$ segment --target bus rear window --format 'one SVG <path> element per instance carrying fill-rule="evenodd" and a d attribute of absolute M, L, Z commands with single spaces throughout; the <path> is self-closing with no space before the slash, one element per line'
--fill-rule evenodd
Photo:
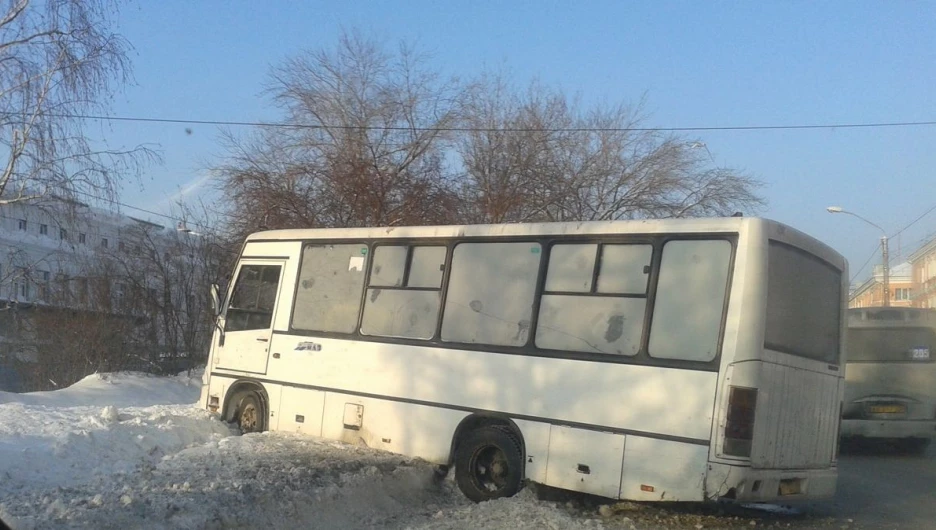
<path fill-rule="evenodd" d="M 931 351 L 936 341 L 936 334 L 929 328 L 912 327 L 900 328 L 852 328 L 848 329 L 847 350 L 847 361 L 876 362 L 932 361 Z"/>
<path fill-rule="evenodd" d="M 831 265 L 804 251 L 783 243 L 771 240 L 769 244 L 768 257 L 768 289 L 765 340 L 765 348 L 838 365 L 841 313 L 842 309 L 841 272 Z"/>

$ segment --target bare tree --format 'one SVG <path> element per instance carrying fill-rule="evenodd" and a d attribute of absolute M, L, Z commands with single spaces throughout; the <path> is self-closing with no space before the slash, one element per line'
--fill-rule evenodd
<path fill-rule="evenodd" d="M 210 229 L 198 232 L 181 227 L 166 227 L 142 221 L 137 221 L 121 228 L 117 246 L 98 249 L 71 264 L 70 275 L 58 274 L 50 281 L 25 277 L 16 281 L 29 281 L 33 292 L 32 300 L 0 315 L 0 325 L 8 323 L 2 330 L 7 336 L 0 349 L 0 365 L 13 365 L 27 390 L 38 390 L 67 386 L 92 373 L 125 370 L 174 373 L 204 364 L 214 326 L 208 295 L 211 283 L 220 283 L 231 261 L 226 248 Z M 203 221 L 196 225 L 207 228 Z"/>
<path fill-rule="evenodd" d="M 113 150 L 97 148 L 86 136 L 82 114 L 105 109 L 116 88 L 129 80 L 128 43 L 114 32 L 111 18 L 117 3 L 107 0 L 0 0 L 0 59 L 0 205 L 55 196 L 73 199 L 84 194 L 97 198 L 114 199 L 121 179 L 129 175 L 137 176 L 142 164 L 154 156 L 151 150 L 141 147 Z"/>
<path fill-rule="evenodd" d="M 142 368 L 136 353 L 130 346 L 142 323 L 140 316 L 126 310 L 115 295 L 116 268 L 108 261 L 96 261 L 93 268 L 83 270 L 81 276 L 57 280 L 39 300 L 9 313 L 10 329 L 5 330 L 16 352 L 7 352 L 7 362 L 21 379 L 22 390 L 29 391 L 54 389 L 69 386 L 88 374 Z"/>
<path fill-rule="evenodd" d="M 221 186 L 229 202 L 234 224 L 245 231 L 276 227 L 314 227 L 436 223 L 448 221 L 456 204 L 446 165 L 444 146 L 449 136 L 447 131 L 457 124 L 460 87 L 454 80 L 445 80 L 425 66 L 425 59 L 405 44 L 392 53 L 385 52 L 377 43 L 356 34 L 343 34 L 335 49 L 306 52 L 273 69 L 269 95 L 286 116 L 280 127 L 269 127 L 246 141 L 227 134 L 225 141 L 231 156 L 219 169 Z"/>
<path fill-rule="evenodd" d="M 513 90 L 501 74 L 487 74 L 473 88 L 466 100 L 465 127 L 457 148 L 467 176 L 460 189 L 466 203 L 473 206 L 469 219 L 473 222 L 510 222 L 592 220 L 729 215 L 736 211 L 756 211 L 764 202 L 756 193 L 760 185 L 756 180 L 727 168 L 712 167 L 707 155 L 693 146 L 704 144 L 650 130 L 642 130 L 639 110 L 624 106 L 597 106 L 585 109 L 562 93 L 533 82 L 524 94 Z"/>
<path fill-rule="evenodd" d="M 115 269 L 112 281 L 120 287 L 119 303 L 122 311 L 139 316 L 143 325 L 139 330 L 141 343 L 152 346 L 148 361 L 162 365 L 176 361 L 205 361 L 213 329 L 213 314 L 209 305 L 210 284 L 220 283 L 229 260 L 223 244 L 213 231 L 196 232 L 183 227 L 178 230 L 168 229 L 150 223 L 139 223 L 122 234 L 124 246 L 111 252 L 109 258 Z"/>
<path fill-rule="evenodd" d="M 640 106 L 587 106 L 561 92 L 534 82 L 525 90 L 517 90 L 503 74 L 487 74 L 469 84 L 441 80 L 415 51 L 403 45 L 393 54 L 356 34 L 344 34 L 336 49 L 305 53 L 275 68 L 269 93 L 286 118 L 247 140 L 226 134 L 227 159 L 217 168 L 235 236 L 270 228 L 592 220 L 729 215 L 737 211 L 754 212 L 763 205 L 757 180 L 729 168 L 715 167 L 690 139 L 641 128 Z"/>

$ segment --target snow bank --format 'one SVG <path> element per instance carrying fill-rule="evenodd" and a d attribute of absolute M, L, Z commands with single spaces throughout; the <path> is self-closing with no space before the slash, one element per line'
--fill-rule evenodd
<path fill-rule="evenodd" d="M 163 378 L 139 374 L 107 374 L 89 376 L 71 387 L 59 391 L 24 394 L 0 393 L 0 487 L 0 499 L 14 492 L 41 487 L 64 487 L 108 475 L 135 471 L 141 466 L 154 463 L 167 454 L 230 435 L 231 429 L 192 404 L 198 399 L 200 385 L 196 375 Z"/>
<path fill-rule="evenodd" d="M 0 392 L 0 403 L 20 403 L 24 405 L 42 405 L 52 407 L 93 406 L 104 406 L 118 404 L 122 407 L 145 407 L 154 405 L 187 404 L 197 402 L 200 392 L 202 371 L 193 371 L 190 375 L 186 372 L 170 378 L 137 373 L 94 374 L 86 377 L 70 387 L 53 391 L 37 392 L 21 394 L 5 392 Z"/>

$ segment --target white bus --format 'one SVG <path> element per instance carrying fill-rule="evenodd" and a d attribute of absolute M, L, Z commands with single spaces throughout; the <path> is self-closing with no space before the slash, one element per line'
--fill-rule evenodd
<path fill-rule="evenodd" d="M 783 224 L 756 218 L 703 219 L 459 226 L 286 230 L 257 233 L 247 238 L 225 302 L 221 303 L 202 394 L 203 405 L 247 432 L 273 430 L 305 433 L 417 457 L 453 470 L 460 490 L 475 502 L 515 494 L 526 481 L 613 498 L 647 501 L 761 501 L 827 498 L 834 493 L 837 478 L 836 451 L 844 386 L 841 338 L 845 329 L 846 261 L 821 242 Z"/>
<path fill-rule="evenodd" d="M 936 310 L 928 309 L 875 307 L 848 310 L 848 325 L 845 403 L 843 413 L 842 434 L 844 441 L 871 439 L 885 440 L 896 444 L 899 449 L 921 453 L 936 435 Z"/>

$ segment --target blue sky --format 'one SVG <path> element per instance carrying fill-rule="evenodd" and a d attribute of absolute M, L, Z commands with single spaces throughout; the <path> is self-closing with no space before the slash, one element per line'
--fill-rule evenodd
<path fill-rule="evenodd" d="M 922 121 L 936 120 L 936 2 L 854 2 L 544 1 L 379 1 L 357 2 L 287 1 L 272 2 L 167 0 L 126 5 L 119 15 L 119 30 L 132 44 L 136 84 L 124 90 L 113 104 L 114 115 L 236 121 L 273 120 L 278 115 L 262 94 L 270 66 L 302 50 L 333 46 L 342 28 L 357 29 L 393 44 L 401 38 L 418 44 L 443 73 L 471 77 L 486 68 L 508 68 L 520 84 L 534 78 L 580 95 L 585 102 L 636 102 L 646 97 L 647 126 L 717 126 Z M 856 212 L 894 233 L 936 204 L 936 127 L 766 131 L 689 132 L 689 139 L 705 141 L 719 164 L 739 168 L 764 181 L 769 206 L 763 215 L 789 224 L 822 239 L 847 256 L 860 280 L 870 269 L 857 270 L 876 250 L 879 232 L 854 218 L 826 213 L 825 207 L 834 204 Z M 204 177 L 203 169 L 223 156 L 216 127 L 175 125 L 113 122 L 98 130 L 113 147 L 149 143 L 161 149 L 165 164 L 149 168 L 141 184 L 126 184 L 122 202 L 164 212 L 173 197 Z M 936 234 L 936 211 L 909 228 L 892 242 L 892 253 L 909 254 L 922 239 Z M 197 185 L 186 197 L 218 200 Z"/>

